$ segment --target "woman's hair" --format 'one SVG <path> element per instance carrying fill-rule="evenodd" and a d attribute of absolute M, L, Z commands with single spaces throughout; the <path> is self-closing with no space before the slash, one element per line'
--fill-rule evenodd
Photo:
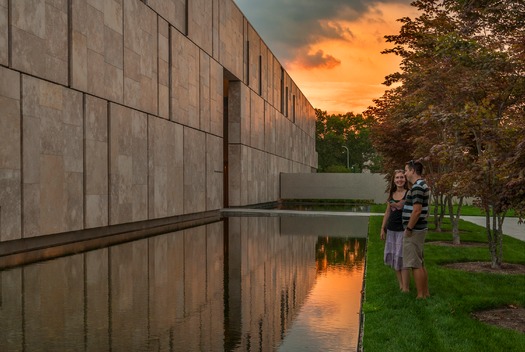
<path fill-rule="evenodd" d="M 404 177 L 404 170 L 399 169 L 395 169 L 397 170 L 394 170 L 391 180 L 389 191 L 388 201 L 392 200 L 393 198 L 393 194 L 397 189 L 397 185 L 395 184 L 395 180 L 396 174 L 401 173 L 402 173 Z M 408 182 L 405 176 L 405 182 L 403 188 L 406 190 L 408 190 Z"/>

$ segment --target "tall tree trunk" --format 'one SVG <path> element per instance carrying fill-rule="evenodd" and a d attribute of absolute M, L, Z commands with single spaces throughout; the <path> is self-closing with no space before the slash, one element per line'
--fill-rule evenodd
<path fill-rule="evenodd" d="M 485 213 L 486 221 L 487 237 L 489 246 L 489 250 L 491 255 L 491 266 L 496 269 L 500 269 L 503 262 L 503 234 L 502 229 L 505 216 L 505 213 L 501 214 L 490 214 L 490 208 L 487 208 Z"/>
<path fill-rule="evenodd" d="M 439 213 L 440 204 L 439 203 L 439 195 L 437 194 L 433 196 L 434 200 L 434 223 L 435 231 L 437 232 L 441 232 L 441 223 L 438 215 Z"/>
<path fill-rule="evenodd" d="M 460 213 L 463 201 L 463 197 L 460 197 L 459 200 L 457 212 L 455 214 L 453 207 L 452 196 L 448 196 L 447 199 L 448 206 L 449 210 L 449 215 L 452 227 L 452 242 L 454 245 L 458 245 L 462 242 L 460 240 L 459 229 L 459 223 Z"/>
<path fill-rule="evenodd" d="M 440 197 L 440 213 L 439 218 L 440 226 L 442 226 L 446 211 L 447 196 L 443 194 L 441 194 Z"/>

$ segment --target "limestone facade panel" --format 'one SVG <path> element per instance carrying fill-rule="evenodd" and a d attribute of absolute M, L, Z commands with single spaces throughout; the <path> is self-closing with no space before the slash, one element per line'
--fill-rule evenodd
<path fill-rule="evenodd" d="M 158 63 L 157 59 L 158 55 L 158 42 L 157 15 L 142 2 L 138 0 L 129 0 L 125 2 L 124 11 L 124 105 L 153 114 L 157 115 L 158 111 L 158 76 L 157 71 Z"/>
<path fill-rule="evenodd" d="M 223 167 L 223 139 L 219 137 L 210 134 L 206 134 L 206 206 L 206 210 L 218 209 L 223 207 L 223 180 L 224 174 Z"/>
<path fill-rule="evenodd" d="M 183 214 L 183 149 L 184 145 L 183 136 L 183 126 L 170 121 L 152 116 L 149 116 L 148 125 L 148 143 L 149 179 L 148 183 L 149 199 L 149 218 L 151 219 L 179 215 Z"/>
<path fill-rule="evenodd" d="M 318 165 L 315 150 L 315 111 L 232 0 L 42 0 L 14 1 L 0 0 L 0 241 L 95 228 L 220 209 L 224 204 L 225 192 L 230 206 L 244 205 L 277 200 L 279 173 L 310 170 Z"/>
<path fill-rule="evenodd" d="M 144 2 L 150 7 L 172 26 L 182 33 L 186 33 L 186 6 L 187 0 L 145 0 Z"/>
<path fill-rule="evenodd" d="M 106 101 L 86 94 L 85 99 L 84 137 L 85 141 L 85 211 L 84 215 L 85 223 L 85 228 L 90 228 L 104 226 L 108 225 L 109 188 L 108 167 L 108 103 Z"/>
<path fill-rule="evenodd" d="M 148 208 L 148 198 L 147 185 L 148 174 L 147 151 L 148 146 L 147 139 L 147 114 L 119 105 L 111 103 L 109 115 L 109 146 L 110 150 L 109 163 L 110 196 L 109 209 L 109 224 L 117 224 L 143 220 L 147 220 Z"/>
<path fill-rule="evenodd" d="M 184 125 L 193 127 L 198 129 L 200 124 L 199 117 L 199 48 L 186 37 L 176 30 L 172 30 L 172 68 L 171 83 L 172 89 L 171 98 L 172 114 L 170 119 Z"/>
<path fill-rule="evenodd" d="M 184 127 L 184 177 L 184 214 L 206 211 L 206 136 L 204 132 L 188 127 Z"/>
<path fill-rule="evenodd" d="M 224 93 L 223 68 L 218 62 L 212 59 L 210 62 L 210 127 L 210 133 L 217 136 L 223 137 L 224 131 L 224 97 L 223 99 Z"/>
<path fill-rule="evenodd" d="M 243 45 L 243 27 L 244 19 L 242 14 L 232 0 L 219 0 L 219 61 L 223 67 L 224 67 L 234 75 L 239 78 L 243 78 L 243 62 L 244 64 Z"/>
<path fill-rule="evenodd" d="M 159 16 L 158 19 L 158 116 L 169 120 L 170 109 L 169 111 L 170 101 L 169 103 L 170 97 L 170 70 L 169 63 L 170 53 L 169 30 L 169 24 Z"/>
<path fill-rule="evenodd" d="M 9 51 L 8 50 L 8 32 L 9 34 L 8 25 L 8 7 L 7 0 L 2 0 L 0 3 L 0 65 L 8 66 L 9 59 L 8 56 Z"/>
<path fill-rule="evenodd" d="M 213 16 L 218 16 L 218 14 L 213 12 L 214 3 L 219 0 L 192 0 L 188 2 L 188 36 L 192 41 L 209 55 L 213 56 L 213 45 L 212 41 L 214 28 Z"/>
<path fill-rule="evenodd" d="M 22 133 L 23 147 L 23 187 L 24 237 L 76 230 L 83 228 L 83 205 L 84 201 L 83 186 L 83 127 L 82 94 L 54 84 L 31 77 L 22 75 L 22 113 L 23 129 Z"/>
<path fill-rule="evenodd" d="M 12 48 L 12 68 L 16 70 L 41 77 L 57 83 L 68 84 L 68 10 L 66 1 L 59 2 L 54 6 L 43 0 L 34 0 L 32 1 L 10 1 Z"/>
<path fill-rule="evenodd" d="M 20 101 L 20 73 L 1 67 L 0 68 L 0 181 L 0 241 L 19 239 L 21 236 L 21 124 Z"/>
<path fill-rule="evenodd" d="M 71 87 L 114 102 L 123 103 L 124 75 L 123 9 L 122 0 L 95 1 L 91 0 L 72 0 L 71 7 L 71 73 Z"/>

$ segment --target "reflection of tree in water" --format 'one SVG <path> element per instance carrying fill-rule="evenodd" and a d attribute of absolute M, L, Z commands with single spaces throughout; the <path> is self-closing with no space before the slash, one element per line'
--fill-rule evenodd
<path fill-rule="evenodd" d="M 316 268 L 318 273 L 327 271 L 331 267 L 341 267 L 352 270 L 362 268 L 364 264 L 365 248 L 366 239 L 359 239 L 347 237 L 319 237 L 316 246 Z"/>

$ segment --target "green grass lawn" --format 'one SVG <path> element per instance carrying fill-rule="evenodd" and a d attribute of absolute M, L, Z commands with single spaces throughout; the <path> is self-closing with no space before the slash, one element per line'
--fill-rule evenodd
<path fill-rule="evenodd" d="M 470 313 L 481 310 L 504 307 L 510 305 L 525 307 L 525 275 L 512 275 L 464 272 L 457 270 L 444 268 L 442 264 L 463 261 L 490 261 L 490 255 L 487 247 L 449 247 L 425 244 L 425 258 L 429 279 L 430 298 L 426 300 L 416 300 L 416 291 L 412 280 L 410 294 L 400 293 L 394 271 L 383 264 L 383 256 L 384 242 L 380 240 L 379 235 L 382 217 L 373 215 L 370 219 L 366 261 L 365 298 L 363 303 L 364 321 L 363 348 L 365 352 L 384 351 L 471 351 L 475 352 L 496 351 L 525 351 L 525 335 L 516 331 L 492 326 L 473 319 Z M 503 252 L 504 262 L 525 264 L 525 243 L 505 235 Z M 461 220 L 460 225 L 461 241 L 486 243 L 486 236 L 484 228 Z M 450 232 L 435 233 L 430 230 L 426 241 L 441 240 L 451 241 L 452 236 Z M 444 231 L 450 230 L 450 225 L 445 222 Z"/>

